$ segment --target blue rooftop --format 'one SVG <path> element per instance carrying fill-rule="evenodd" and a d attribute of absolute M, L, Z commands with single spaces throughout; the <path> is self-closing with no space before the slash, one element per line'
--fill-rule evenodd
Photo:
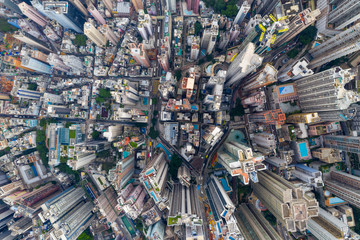
<path fill-rule="evenodd" d="M 304 157 L 308 157 L 309 155 L 308 156 L 307 146 L 305 142 L 300 143 L 298 144 L 300 152 L 300 156 L 303 158 Z"/>

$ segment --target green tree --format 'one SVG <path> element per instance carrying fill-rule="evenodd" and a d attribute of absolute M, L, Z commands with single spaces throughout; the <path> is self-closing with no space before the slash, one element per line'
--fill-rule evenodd
<path fill-rule="evenodd" d="M 105 99 L 107 99 L 111 98 L 111 96 L 110 89 L 106 88 L 102 88 L 100 89 L 99 90 L 99 96 Z"/>
<path fill-rule="evenodd" d="M 93 140 L 99 140 L 100 138 L 101 132 L 94 130 L 91 135 L 92 135 Z"/>
<path fill-rule="evenodd" d="M 7 19 L 3 18 L 0 18 L 0 32 L 6 33 L 9 32 L 13 32 L 17 30 L 18 29 L 7 22 Z"/>
<path fill-rule="evenodd" d="M 78 34 L 75 36 L 75 40 L 73 41 L 74 43 L 74 45 L 79 46 L 86 46 L 86 43 L 87 39 L 86 35 L 82 34 Z"/>
<path fill-rule="evenodd" d="M 317 28 L 314 26 L 310 26 L 305 29 L 299 34 L 299 41 L 304 45 L 306 45 L 312 42 L 315 38 L 317 34 Z"/>
<path fill-rule="evenodd" d="M 195 35 L 199 35 L 200 31 L 201 33 L 202 27 L 202 26 L 200 22 L 198 21 L 196 21 L 194 25 L 195 31 Z"/>
<path fill-rule="evenodd" d="M 290 58 L 294 58 L 299 54 L 300 50 L 297 48 L 295 48 L 293 49 L 288 52 L 287 51 L 287 56 Z"/>
<path fill-rule="evenodd" d="M 180 156 L 178 154 L 174 154 L 171 159 L 171 160 L 169 164 L 169 172 L 172 178 L 172 179 L 176 180 L 177 178 L 177 173 L 179 168 L 182 164 L 182 160 Z"/>
<path fill-rule="evenodd" d="M 230 115 L 231 117 L 238 116 L 243 116 L 245 113 L 244 109 L 241 103 L 241 101 L 242 100 L 238 99 L 236 101 L 235 107 L 231 109 Z"/>
<path fill-rule="evenodd" d="M 181 70 L 177 70 L 176 72 L 175 70 L 175 77 L 177 80 L 178 82 L 181 78 L 182 74 Z"/>
<path fill-rule="evenodd" d="M 150 130 L 149 135 L 152 139 L 156 139 L 159 135 L 159 132 L 158 131 L 153 128 L 155 127 L 151 127 Z"/>
<path fill-rule="evenodd" d="M 222 14 L 230 18 L 232 18 L 236 16 L 239 10 L 238 9 L 236 5 L 234 4 L 235 5 L 230 5 L 230 4 L 226 6 L 226 9 L 221 11 Z"/>
<path fill-rule="evenodd" d="M 28 86 L 28 90 L 36 91 L 38 86 L 36 83 L 29 83 Z"/>

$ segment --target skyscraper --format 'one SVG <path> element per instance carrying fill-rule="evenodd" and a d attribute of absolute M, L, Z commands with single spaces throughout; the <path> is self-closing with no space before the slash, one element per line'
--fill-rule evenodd
<path fill-rule="evenodd" d="M 325 177 L 324 181 L 325 183 L 325 188 L 335 195 L 355 206 L 360 209 L 360 178 L 356 176 L 339 171 L 331 171 L 329 176 Z"/>
<path fill-rule="evenodd" d="M 44 222 L 48 220 L 52 223 L 54 223 L 64 216 L 69 210 L 77 205 L 77 204 L 86 199 L 86 196 L 84 191 L 81 187 L 77 188 L 72 187 L 54 197 L 41 205 L 43 212 L 39 214 L 40 219 Z"/>
<path fill-rule="evenodd" d="M 227 194 L 219 180 L 213 175 L 211 175 L 207 183 L 205 190 L 209 203 L 215 223 L 214 228 L 218 235 L 223 235 L 227 239 L 238 239 L 242 237 L 242 235 L 237 225 L 237 221 L 234 216 L 235 206 Z"/>
<path fill-rule="evenodd" d="M 84 25 L 84 34 L 92 41 L 98 46 L 101 47 L 105 47 L 106 43 L 106 39 L 104 35 L 100 33 L 100 31 L 96 29 L 94 25 L 90 22 L 86 22 Z"/>
<path fill-rule="evenodd" d="M 71 68 L 64 64 L 63 60 L 56 54 L 52 53 L 51 52 L 48 56 L 47 61 L 54 69 L 64 72 L 68 72 L 72 69 Z"/>
<path fill-rule="evenodd" d="M 253 135 L 252 140 L 253 145 L 256 150 L 266 155 L 267 155 L 274 152 L 273 151 L 276 149 L 276 139 L 273 133 L 261 132 Z"/>
<path fill-rule="evenodd" d="M 328 15 L 328 24 L 332 24 L 335 29 L 340 30 L 344 28 L 354 22 L 355 22 L 360 19 L 360 2 L 356 0 L 341 0 L 339 1 L 332 1 L 332 6 L 331 10 Z"/>
<path fill-rule="evenodd" d="M 213 20 L 210 28 L 206 28 L 203 33 L 203 35 L 201 41 L 201 47 L 202 49 L 206 49 L 206 53 L 209 54 L 212 52 L 216 42 L 219 30 L 219 26 L 217 20 Z"/>
<path fill-rule="evenodd" d="M 110 170 L 109 173 L 108 179 L 113 182 L 113 184 L 116 190 L 119 191 L 125 186 L 132 177 L 135 171 L 135 154 L 132 154 L 118 162 L 115 168 L 115 169 Z"/>
<path fill-rule="evenodd" d="M 91 2 L 88 5 L 88 11 L 90 12 L 91 16 L 93 16 L 99 24 L 106 24 L 106 22 L 102 15 L 101 14 L 95 7 Z"/>
<path fill-rule="evenodd" d="M 315 217 L 312 218 L 308 220 L 308 230 L 319 240 L 342 239 L 346 239 L 351 236 L 350 235 L 350 230 L 346 223 L 345 223 L 341 221 L 330 213 L 323 209 L 324 208 L 319 208 L 319 216 Z"/>
<path fill-rule="evenodd" d="M 176 12 L 176 0 L 166 0 L 166 10 L 171 12 L 174 13 Z"/>
<path fill-rule="evenodd" d="M 235 214 L 238 220 L 241 231 L 244 235 L 245 239 L 264 239 L 281 240 L 282 238 L 275 230 L 268 220 L 266 220 L 264 216 L 251 204 L 242 203 L 239 208 L 237 213 Z"/>
<path fill-rule="evenodd" d="M 360 50 L 360 22 L 344 31 L 341 32 L 335 36 L 315 47 L 309 51 L 313 59 L 310 63 L 309 68 L 316 68 L 326 63 L 336 59 L 347 55 Z"/>
<path fill-rule="evenodd" d="M 320 13 L 321 13 L 319 9 L 317 9 L 313 11 L 309 8 L 301 12 L 295 17 L 291 20 L 291 21 L 288 28 L 289 30 L 285 32 L 281 35 L 275 40 L 275 46 L 279 46 L 286 42 L 290 41 L 292 39 L 305 29 L 316 21 L 316 17 L 320 15 Z"/>
<path fill-rule="evenodd" d="M 333 111 L 346 109 L 353 103 L 359 101 L 359 94 L 352 90 L 348 90 L 344 87 L 347 83 L 354 79 L 355 75 L 350 69 L 344 70 L 339 67 L 335 67 L 328 70 L 312 75 L 299 79 L 295 82 L 299 98 L 300 106 L 303 112 L 312 112 Z"/>
<path fill-rule="evenodd" d="M 21 65 L 27 68 L 29 68 L 33 70 L 38 72 L 47 74 L 51 74 L 51 66 L 47 64 L 33 58 L 26 56 L 22 58 Z"/>
<path fill-rule="evenodd" d="M 160 210 L 164 210 L 165 208 L 169 208 L 170 204 L 168 201 L 169 199 L 169 191 L 166 186 L 167 179 L 169 172 L 168 173 L 169 167 L 164 152 L 162 152 L 158 155 L 153 157 L 147 166 L 140 174 L 140 180 L 149 194 L 153 199 L 158 206 Z"/>
<path fill-rule="evenodd" d="M 281 109 L 277 109 L 273 110 L 270 110 L 258 113 L 253 113 L 248 115 L 248 118 L 249 122 L 259 123 L 266 124 L 276 125 L 280 125 L 284 124 L 286 119 L 285 115 L 282 111 Z"/>
<path fill-rule="evenodd" d="M 335 135 L 334 135 L 323 135 L 323 140 L 325 147 L 332 148 L 352 153 L 360 153 L 360 137 L 356 136 Z"/>
<path fill-rule="evenodd" d="M 131 54 L 139 64 L 145 67 L 150 67 L 150 61 L 146 53 L 143 48 L 143 46 L 140 42 L 137 47 L 135 43 L 131 43 L 130 46 Z"/>
<path fill-rule="evenodd" d="M 199 0 L 188 0 L 186 1 L 187 3 L 187 10 L 190 11 L 192 10 L 194 14 L 198 14 L 199 6 Z"/>
<path fill-rule="evenodd" d="M 257 90 L 263 87 L 271 84 L 277 81 L 277 71 L 272 65 L 268 64 L 266 64 L 264 68 L 249 76 L 244 79 L 241 84 L 243 93 L 247 93 L 250 92 L 254 90 Z"/>
<path fill-rule="evenodd" d="M 265 159 L 261 154 L 260 156 L 253 153 L 251 147 L 246 146 L 242 144 L 235 142 L 225 142 L 220 148 L 217 153 L 218 161 L 232 176 L 238 176 L 243 184 L 249 184 L 250 180 L 257 182 L 258 180 L 257 175 L 257 171 L 261 171 L 266 169 L 266 166 L 261 162 Z"/>
<path fill-rule="evenodd" d="M 41 3 L 37 0 L 33 0 L 33 6 L 49 18 L 56 21 L 65 28 L 67 28 L 75 31 L 82 34 L 85 21 L 84 17 L 76 7 L 69 1 L 45 1 Z"/>
<path fill-rule="evenodd" d="M 235 18 L 234 23 L 235 24 L 241 25 L 242 22 L 246 16 L 246 15 L 249 11 L 251 7 L 250 6 L 248 2 L 246 1 L 244 1 Z"/>
<path fill-rule="evenodd" d="M 111 186 L 104 190 L 103 193 L 96 199 L 97 205 L 100 209 L 100 211 L 105 218 L 106 216 L 107 221 L 111 224 L 116 220 L 120 213 L 120 212 L 121 211 L 116 208 L 117 202 L 117 195 L 113 188 Z"/>
<path fill-rule="evenodd" d="M 203 221 L 202 218 L 200 205 L 199 198 L 198 188 L 194 185 L 190 185 L 188 188 L 180 184 L 174 184 L 172 193 L 170 210 L 167 221 L 167 226 L 180 226 L 184 224 L 188 226 L 196 225 L 201 226 Z"/>
<path fill-rule="evenodd" d="M 200 39 L 197 35 L 197 37 L 193 37 L 191 45 L 190 59 L 195 60 L 198 58 L 200 50 Z"/>
<path fill-rule="evenodd" d="M 46 18 L 43 16 L 36 10 L 35 9 L 24 2 L 23 2 L 19 4 L 18 5 L 18 6 L 23 14 L 41 26 L 44 27 L 47 23 L 48 22 Z"/>
<path fill-rule="evenodd" d="M 300 78 L 308 76 L 314 74 L 314 72 L 310 69 L 308 68 L 309 62 L 305 57 L 303 57 L 294 63 L 283 69 L 280 69 L 278 73 L 278 80 L 284 82 L 290 80 L 296 80 Z"/>
<path fill-rule="evenodd" d="M 265 207 L 280 221 L 287 230 L 291 232 L 296 232 L 297 230 L 304 231 L 307 229 L 307 222 L 309 218 L 317 216 L 319 209 L 318 202 L 314 199 L 305 194 L 301 188 L 295 186 L 281 177 L 269 171 L 262 171 L 258 173 L 259 182 L 253 184 L 254 193 Z"/>
<path fill-rule="evenodd" d="M 144 9 L 144 7 L 142 1 L 143 0 L 131 0 L 132 3 L 137 13 L 139 13 L 139 11 Z"/>
<path fill-rule="evenodd" d="M 11 11 L 20 15 L 22 15 L 22 12 L 18 6 L 18 5 L 13 2 L 14 1 L 8 0 L 0 0 L 0 5 L 4 5 L 7 8 L 11 10 Z"/>
<path fill-rule="evenodd" d="M 230 32 L 230 42 L 233 42 L 237 39 L 240 34 L 240 28 L 238 24 L 235 24 L 231 27 Z"/>
<path fill-rule="evenodd" d="M 118 43 L 119 39 L 119 38 L 110 27 L 109 25 L 105 24 L 103 25 L 101 25 L 99 29 L 101 33 L 103 33 L 104 34 L 106 39 L 111 42 L 115 45 Z"/>
<path fill-rule="evenodd" d="M 153 35 L 152 22 L 152 20 L 149 14 L 145 14 L 144 10 L 140 9 L 139 11 L 138 20 L 138 29 L 143 39 L 148 40 L 149 40 L 149 37 Z"/>
<path fill-rule="evenodd" d="M 242 79 L 253 71 L 262 64 L 263 57 L 261 57 L 258 55 L 254 53 L 255 49 L 255 45 L 253 43 L 249 43 L 244 50 L 239 53 L 230 65 L 227 71 L 226 80 L 225 86 L 230 86 L 237 83 Z"/>
<path fill-rule="evenodd" d="M 222 34 L 220 38 L 219 44 L 218 48 L 219 46 L 219 49 L 225 50 L 230 40 L 230 32 L 226 32 Z"/>
<path fill-rule="evenodd" d="M 280 1 L 281 0 L 262 0 L 264 1 L 260 1 L 258 6 L 256 10 L 256 13 L 262 15 L 267 15 L 271 13 L 276 6 Z"/>

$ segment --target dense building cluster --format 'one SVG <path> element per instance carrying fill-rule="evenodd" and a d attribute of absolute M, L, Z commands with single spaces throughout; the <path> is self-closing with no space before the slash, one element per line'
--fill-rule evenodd
<path fill-rule="evenodd" d="M 354 0 L 166 0 L 162 1 L 150 0 L 0 0 L 0 240 L 21 239 L 68 240 L 97 239 L 201 240 L 308 239 L 330 240 L 341 239 L 360 239 L 360 85 L 360 0 Z"/>

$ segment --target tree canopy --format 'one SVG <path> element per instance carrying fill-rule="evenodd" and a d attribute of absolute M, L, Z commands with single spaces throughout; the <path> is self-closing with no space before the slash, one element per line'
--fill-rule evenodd
<path fill-rule="evenodd" d="M 173 180 L 177 179 L 177 173 L 179 168 L 182 164 L 182 160 L 180 156 L 178 154 L 174 154 L 171 159 L 169 166 L 169 172 Z"/>
<path fill-rule="evenodd" d="M 202 30 L 202 26 L 200 22 L 198 21 L 196 21 L 194 25 L 195 31 L 195 35 L 199 35 L 200 31 Z"/>
<path fill-rule="evenodd" d="M 317 28 L 314 26 L 309 26 L 299 34 L 299 41 L 304 45 L 306 45 L 312 42 L 315 38 L 317 34 Z"/>

